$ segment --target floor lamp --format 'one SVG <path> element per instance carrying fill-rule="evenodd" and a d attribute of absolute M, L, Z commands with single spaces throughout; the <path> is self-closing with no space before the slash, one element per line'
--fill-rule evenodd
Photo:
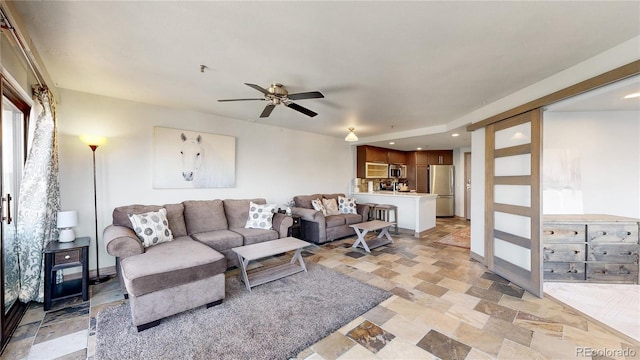
<path fill-rule="evenodd" d="M 110 279 L 110 276 L 106 275 L 101 277 L 99 267 L 99 252 L 98 229 L 97 197 L 96 178 L 96 169 L 95 152 L 99 145 L 105 144 L 106 138 L 99 136 L 82 135 L 80 139 L 91 148 L 93 157 L 93 182 L 94 204 L 95 235 L 96 268 L 96 277 L 89 279 L 89 283 L 93 285 L 102 283 Z"/>

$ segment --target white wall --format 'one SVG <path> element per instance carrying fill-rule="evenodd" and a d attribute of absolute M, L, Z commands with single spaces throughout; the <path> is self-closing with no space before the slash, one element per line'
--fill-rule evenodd
<path fill-rule="evenodd" d="M 558 112 L 548 111 L 544 113 L 543 172 L 543 214 L 579 213 L 606 214 L 640 218 L 640 141 L 640 113 L 636 111 L 570 112 Z"/>
<path fill-rule="evenodd" d="M 471 232 L 470 251 L 480 256 L 484 256 L 484 215 L 485 211 L 484 207 L 485 181 L 485 129 L 481 128 L 472 133 L 471 175 L 472 179 L 471 183 L 472 187 L 471 196 Z"/>
<path fill-rule="evenodd" d="M 239 121 L 191 111 L 179 110 L 60 89 L 61 101 L 58 105 L 61 203 L 63 209 L 78 209 L 79 225 L 76 229 L 77 235 L 94 237 L 92 151 L 78 139 L 79 134 L 99 134 L 107 137 L 107 143 L 96 150 L 97 176 L 98 227 L 100 242 L 100 268 L 114 265 L 114 259 L 103 250 L 102 231 L 110 222 L 113 209 L 118 206 L 130 204 L 161 204 L 178 202 L 189 199 L 264 198 L 269 202 L 281 204 L 290 200 L 294 195 L 324 192 L 349 192 L 349 182 L 353 175 L 351 147 L 342 139 L 269 126 L 256 122 Z M 236 136 L 236 184 L 235 188 L 213 189 L 167 189 L 157 190 L 152 188 L 153 126 L 159 126 Z M 90 268 L 95 268 L 93 254 Z M 92 246 L 89 253 L 96 254 Z"/>

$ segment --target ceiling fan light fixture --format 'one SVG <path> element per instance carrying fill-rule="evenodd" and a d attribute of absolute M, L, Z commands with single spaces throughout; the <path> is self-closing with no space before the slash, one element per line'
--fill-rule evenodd
<path fill-rule="evenodd" d="M 347 129 L 349 129 L 349 133 L 347 135 L 344 140 L 349 142 L 358 141 L 358 138 L 354 132 L 354 128 L 352 127 L 351 127 Z"/>

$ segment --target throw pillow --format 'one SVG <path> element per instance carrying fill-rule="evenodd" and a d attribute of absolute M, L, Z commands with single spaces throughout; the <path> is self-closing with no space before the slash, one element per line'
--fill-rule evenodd
<path fill-rule="evenodd" d="M 326 210 L 326 214 L 327 216 L 334 215 L 338 215 L 340 214 L 336 199 L 326 199 L 322 198 L 322 203 Z"/>
<path fill-rule="evenodd" d="M 168 226 L 168 221 L 166 217 L 166 208 L 162 208 L 155 212 L 149 212 L 141 214 L 128 214 L 129 219 L 136 234 L 142 242 L 145 248 L 165 242 L 172 241 L 174 236 Z"/>
<path fill-rule="evenodd" d="M 327 213 L 326 209 L 322 203 L 320 199 L 315 199 L 311 201 L 311 203 L 313 207 L 316 211 L 321 211 L 325 217 L 326 215 L 327 217 Z"/>
<path fill-rule="evenodd" d="M 273 215 L 277 204 L 268 204 L 262 205 L 251 202 L 250 203 L 249 215 L 244 228 L 267 229 L 272 229 L 272 223 Z"/>
<path fill-rule="evenodd" d="M 357 214 L 356 205 L 356 200 L 355 198 L 351 198 L 339 196 L 338 198 L 338 202 L 339 210 L 340 214 Z"/>

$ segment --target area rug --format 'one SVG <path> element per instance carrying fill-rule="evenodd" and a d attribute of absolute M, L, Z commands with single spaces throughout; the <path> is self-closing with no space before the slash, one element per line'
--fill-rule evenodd
<path fill-rule="evenodd" d="M 163 319 L 160 325 L 138 333 L 131 322 L 128 303 L 100 311 L 97 316 L 96 331 L 96 360 L 114 359 L 289 359 L 391 296 L 388 292 L 361 282 L 318 264 L 307 264 L 308 272 L 303 272 L 255 287 L 250 293 L 236 276 L 228 278 L 226 284 L 226 299 L 222 304 L 208 309 L 201 307 Z"/>
<path fill-rule="evenodd" d="M 461 229 L 445 236 L 441 238 L 436 241 L 438 243 L 470 249 L 470 227 L 465 228 Z"/>

